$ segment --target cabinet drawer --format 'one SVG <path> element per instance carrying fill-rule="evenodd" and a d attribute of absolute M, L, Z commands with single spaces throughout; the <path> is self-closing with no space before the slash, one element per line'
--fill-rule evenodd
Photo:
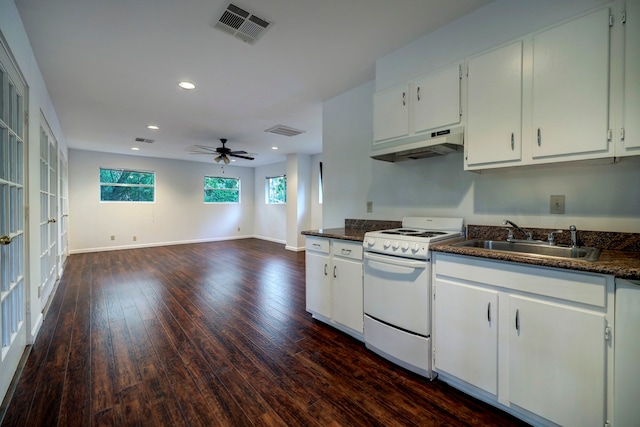
<path fill-rule="evenodd" d="M 307 236 L 306 238 L 306 242 L 305 246 L 306 250 L 309 250 L 328 254 L 330 249 L 330 240 L 326 238 L 313 237 Z"/>
<path fill-rule="evenodd" d="M 338 240 L 335 240 L 331 243 L 333 244 L 332 253 L 335 256 L 357 260 L 362 261 L 363 257 L 363 249 L 362 244 L 354 242 L 350 242 Z"/>
<path fill-rule="evenodd" d="M 437 277 L 450 277 L 470 282 L 478 282 L 508 289 L 530 293 L 605 308 L 607 303 L 607 285 L 613 280 L 609 276 L 543 267 L 535 267 L 511 262 L 489 261 L 473 257 L 443 254 L 436 254 L 435 272 Z"/>

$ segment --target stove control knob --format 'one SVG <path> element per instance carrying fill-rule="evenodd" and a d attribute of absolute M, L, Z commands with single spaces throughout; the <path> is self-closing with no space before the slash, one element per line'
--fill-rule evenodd
<path fill-rule="evenodd" d="M 420 247 L 421 246 L 417 243 L 414 243 L 411 248 L 412 252 L 414 252 L 414 253 L 419 251 Z"/>
<path fill-rule="evenodd" d="M 375 239 L 372 237 L 367 237 L 365 240 L 365 244 L 369 247 L 371 247 L 375 245 Z"/>
<path fill-rule="evenodd" d="M 396 250 L 399 248 L 400 244 L 398 241 L 394 241 L 392 247 L 395 251 Z"/>
<path fill-rule="evenodd" d="M 383 245 L 384 248 L 386 249 L 390 247 L 391 243 L 389 240 L 386 240 Z"/>
<path fill-rule="evenodd" d="M 409 248 L 409 244 L 408 242 L 404 242 L 401 247 L 403 252 L 406 252 Z"/>

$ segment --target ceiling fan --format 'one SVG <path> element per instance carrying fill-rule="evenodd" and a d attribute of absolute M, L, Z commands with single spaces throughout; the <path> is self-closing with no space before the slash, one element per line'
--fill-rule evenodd
<path fill-rule="evenodd" d="M 213 159 L 218 163 L 221 161 L 223 161 L 225 165 L 230 163 L 229 157 L 235 157 L 250 160 L 254 160 L 254 157 L 249 156 L 246 151 L 233 151 L 225 146 L 227 139 L 221 138 L 222 147 L 215 148 L 201 145 L 197 145 L 193 146 L 191 150 L 191 154 L 212 154 L 217 156 Z"/>

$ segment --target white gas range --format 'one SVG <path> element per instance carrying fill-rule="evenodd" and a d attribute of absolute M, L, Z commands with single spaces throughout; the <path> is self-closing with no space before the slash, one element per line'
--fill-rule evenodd
<path fill-rule="evenodd" d="M 429 378 L 433 377 L 431 367 L 431 271 L 429 244 L 434 242 L 457 238 L 463 235 L 463 218 L 404 217 L 401 228 L 368 232 L 364 235 L 364 338 L 367 348 L 405 368 Z"/>

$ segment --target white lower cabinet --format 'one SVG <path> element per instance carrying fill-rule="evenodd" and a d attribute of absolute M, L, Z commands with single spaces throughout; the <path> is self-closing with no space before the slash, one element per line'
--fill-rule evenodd
<path fill-rule="evenodd" d="M 614 277 L 609 276 L 480 259 L 472 257 L 435 253 L 434 282 L 433 366 L 442 379 L 535 425 L 602 426 L 612 418 L 613 351 L 612 344 Z"/>
<path fill-rule="evenodd" d="M 306 241 L 306 308 L 315 317 L 336 327 L 362 340 L 363 328 L 363 279 L 362 244 L 358 242 L 307 236 Z"/>

